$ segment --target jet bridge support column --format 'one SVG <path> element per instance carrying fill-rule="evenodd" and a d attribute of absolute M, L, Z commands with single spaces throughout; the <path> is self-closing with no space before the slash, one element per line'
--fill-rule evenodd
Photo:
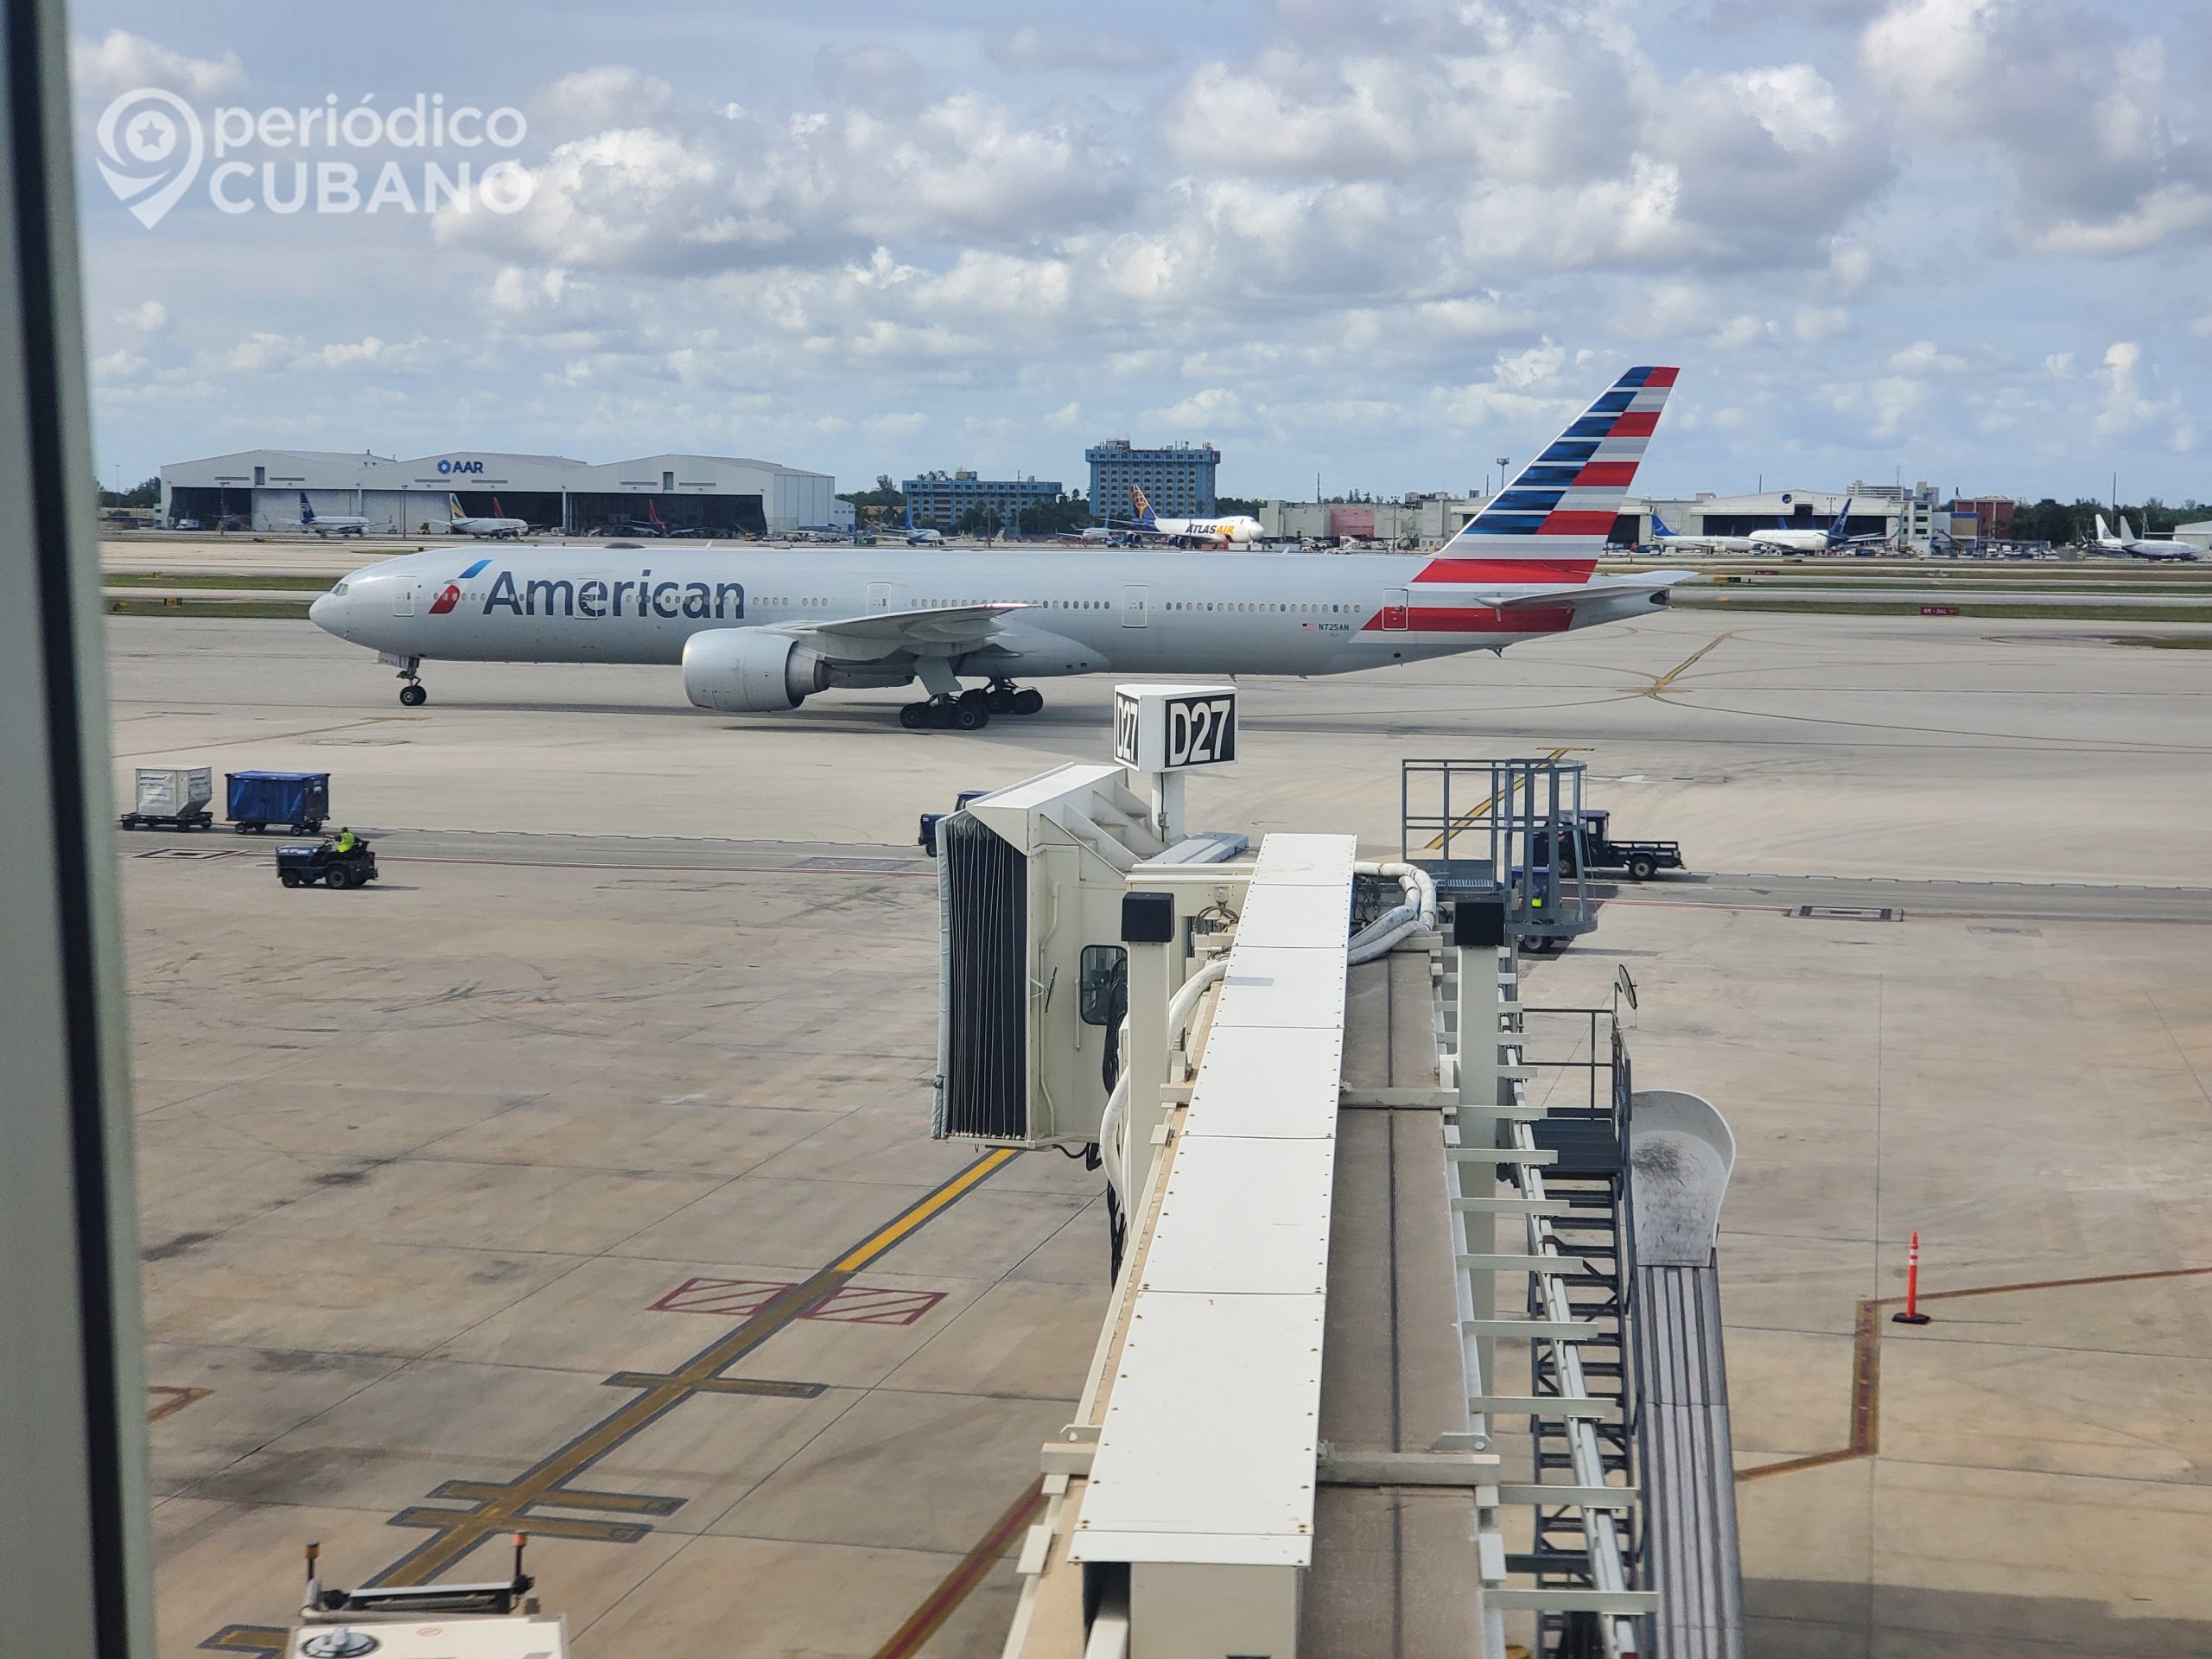
<path fill-rule="evenodd" d="M 1453 933 L 1456 957 L 1457 1090 L 1462 1137 L 1496 1145 L 1497 1120 L 1490 1116 L 1503 1103 L 1497 963 L 1499 950 L 1506 945 L 1504 901 L 1468 898 L 1454 905 Z M 1491 1210 L 1464 1211 L 1464 1249 L 1470 1254 L 1492 1255 L 1497 1249 L 1497 1216 Z M 1493 1322 L 1497 1317 L 1495 1274 L 1471 1274 L 1471 1320 Z M 1474 1338 L 1479 1391 L 1488 1391 L 1495 1377 L 1496 1338 L 1484 1334 Z M 1464 1184 L 1482 1185 L 1462 1166 L 1459 1177 Z"/>
<path fill-rule="evenodd" d="M 1181 931 L 1175 892 L 1139 889 L 1123 895 L 1122 937 L 1128 957 L 1128 1037 L 1121 1058 L 1127 1084 L 1122 1088 L 1123 1145 L 1122 1209 L 1117 1219 L 1116 1260 L 1119 1255 L 1119 1234 L 1148 1183 L 1156 1150 L 1153 1141 L 1162 1116 L 1160 1089 L 1167 1076 L 1173 1034 L 1166 1030 L 1169 1002 L 1180 981 L 1178 941 Z"/>

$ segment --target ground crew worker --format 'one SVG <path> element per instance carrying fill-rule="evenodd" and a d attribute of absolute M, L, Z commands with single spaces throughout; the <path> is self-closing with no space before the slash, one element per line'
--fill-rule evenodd
<path fill-rule="evenodd" d="M 349 854 L 358 849 L 359 842 L 349 827 L 341 827 L 335 841 L 335 851 L 341 855 Z"/>

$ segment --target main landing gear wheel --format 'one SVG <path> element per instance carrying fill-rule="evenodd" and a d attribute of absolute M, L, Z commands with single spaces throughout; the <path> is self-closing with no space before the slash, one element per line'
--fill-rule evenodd
<path fill-rule="evenodd" d="M 419 683 L 411 683 L 403 686 L 399 693 L 399 701 L 404 707 L 420 707 L 427 702 L 427 690 Z"/>
<path fill-rule="evenodd" d="M 1016 716 L 1028 716 L 1040 712 L 1044 706 L 1045 701 L 1040 692 L 1033 689 L 1024 689 L 1014 692 L 1011 700 L 1010 712 Z"/>
<path fill-rule="evenodd" d="M 1045 704 L 1041 693 L 1032 690 L 1018 689 L 1009 682 L 996 681 L 981 694 L 985 708 L 993 715 L 1026 716 L 1039 712 Z M 977 696 L 972 692 L 963 696 Z"/>
<path fill-rule="evenodd" d="M 900 725 L 906 729 L 956 729 L 972 732 L 982 729 L 989 724 L 990 715 L 982 692 L 970 692 L 957 697 L 947 696 L 902 706 L 899 714 Z"/>

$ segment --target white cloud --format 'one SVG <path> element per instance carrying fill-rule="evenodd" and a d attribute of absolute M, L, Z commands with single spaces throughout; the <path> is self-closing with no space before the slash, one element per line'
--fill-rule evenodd
<path fill-rule="evenodd" d="M 170 318 L 167 307 L 158 300 L 149 299 L 120 315 L 118 320 L 126 326 L 149 335 L 165 332 L 169 326 Z"/>
<path fill-rule="evenodd" d="M 92 371 L 96 380 L 113 380 L 130 378 L 145 371 L 149 365 L 147 359 L 124 349 L 119 349 L 92 359 Z"/>
<path fill-rule="evenodd" d="M 1127 181 L 1126 161 L 1067 120 L 1025 123 L 1001 104 L 972 92 L 956 92 L 893 121 L 868 107 L 775 117 L 732 106 L 718 112 L 677 113 L 563 137 L 525 166 L 531 185 L 527 205 L 512 215 L 455 205 L 441 210 L 437 232 L 450 245 L 484 249 L 508 260 L 680 275 L 848 259 L 889 239 L 1027 241 L 1042 230 L 1070 227 L 1119 206 Z"/>
<path fill-rule="evenodd" d="M 1739 350 L 1753 345 L 1771 343 L 1779 338 L 1780 329 L 1777 321 L 1760 318 L 1753 314 L 1745 313 L 1730 319 L 1713 333 L 1710 343 L 1719 350 Z"/>
<path fill-rule="evenodd" d="M 2145 388 L 2145 359 L 2141 346 L 2135 341 L 2115 341 L 2107 347 L 2101 359 L 2102 404 L 2093 423 L 2100 435 L 2116 436 L 2163 426 L 2170 447 L 2179 451 L 2193 447 L 2194 434 L 2177 391 L 2162 398 L 2153 398 Z"/>
<path fill-rule="evenodd" d="M 677 107 L 676 92 L 666 81 L 624 65 L 611 64 L 592 67 L 561 76 L 529 101 L 527 113 L 531 130 L 542 137 L 573 137 L 613 128 L 626 128 L 658 119 Z"/>
<path fill-rule="evenodd" d="M 226 368 L 236 372 L 251 373 L 263 371 L 283 360 L 288 360 L 291 354 L 290 344 L 281 334 L 263 332 L 255 334 L 232 348 L 224 360 Z"/>
<path fill-rule="evenodd" d="M 1246 418 L 1243 400 L 1235 391 L 1222 387 L 1210 387 L 1199 390 L 1166 407 L 1145 411 L 1143 418 L 1154 427 L 1166 429 L 1171 436 L 1205 437 L 1211 432 L 1242 425 Z"/>
<path fill-rule="evenodd" d="M 1801 305 L 1795 311 L 1792 325 L 1796 337 L 1803 341 L 1816 341 L 1834 337 L 1846 331 L 1850 324 L 1849 314 L 1843 308 Z"/>
<path fill-rule="evenodd" d="M 273 332 L 255 333 L 230 349 L 220 359 L 222 367 L 235 374 L 254 374 L 278 371 L 343 371 L 365 368 L 386 371 L 408 370 L 425 366 L 435 354 L 429 340 L 422 334 L 403 342 L 388 342 L 375 334 L 354 340 L 315 345 Z"/>
<path fill-rule="evenodd" d="M 824 46 L 816 54 L 814 68 L 818 82 L 842 93 L 873 104 L 911 105 L 926 99 L 932 80 L 919 60 L 908 52 L 872 40 L 850 46 Z"/>
<path fill-rule="evenodd" d="M 1546 336 L 1536 345 L 1514 353 L 1500 353 L 1494 360 L 1493 372 L 1497 383 L 1516 389 L 1524 389 L 1553 379 L 1567 359 L 1565 351 Z"/>
<path fill-rule="evenodd" d="M 1102 32 L 1086 35 L 1056 29 L 1049 32 L 1033 24 L 1022 24 L 1005 35 L 994 30 L 985 49 L 988 56 L 1001 64 L 1020 69 L 1068 69 L 1089 72 L 1128 72 L 1153 67 L 1173 55 L 1156 41 Z"/>
<path fill-rule="evenodd" d="M 78 40 L 72 42 L 72 72 L 75 89 L 80 96 L 102 102 L 141 87 L 163 87 L 197 103 L 236 95 L 246 84 L 243 65 L 235 52 L 226 52 L 220 59 L 195 58 L 161 46 L 144 37 L 118 29 L 96 41 Z"/>
<path fill-rule="evenodd" d="M 2183 100 L 2166 83 L 2166 43 L 2156 35 L 2136 35 L 2074 0 L 1897 0 L 1861 36 L 1860 60 L 1918 140 L 1968 143 L 1994 156 L 2007 185 L 2000 223 L 2019 246 L 2040 252 L 2082 257 L 2120 257 L 2196 237 L 2212 226 L 2212 156 L 2177 134 L 2171 113 Z"/>
<path fill-rule="evenodd" d="M 1965 368 L 1965 360 L 1955 354 L 1942 351 L 1931 341 L 1923 340 L 1913 343 L 1893 353 L 1888 360 L 1888 366 L 1897 373 L 1921 376 L 1935 373 L 1955 372 Z"/>

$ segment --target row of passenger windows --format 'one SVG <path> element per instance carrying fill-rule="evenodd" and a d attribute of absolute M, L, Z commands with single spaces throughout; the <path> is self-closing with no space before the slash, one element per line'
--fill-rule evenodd
<path fill-rule="evenodd" d="M 1204 601 L 1165 601 L 1157 608 L 1174 612 L 1219 612 L 1247 613 L 1325 614 L 1355 613 L 1358 607 L 1348 604 Z M 1098 610 L 1112 609 L 1111 601 L 1101 600 L 1035 600 L 1024 601 L 973 599 L 919 599 L 905 601 L 904 609 L 941 608 L 999 603 L 1027 603 L 1041 608 Z M 756 601 L 766 606 L 828 606 L 828 600 L 769 598 Z"/>
<path fill-rule="evenodd" d="M 1169 601 L 1163 608 L 1173 611 L 1221 611 L 1238 613 L 1337 613 L 1351 612 L 1356 608 L 1351 605 L 1312 603 L 1291 604 L 1281 603 Z"/>

